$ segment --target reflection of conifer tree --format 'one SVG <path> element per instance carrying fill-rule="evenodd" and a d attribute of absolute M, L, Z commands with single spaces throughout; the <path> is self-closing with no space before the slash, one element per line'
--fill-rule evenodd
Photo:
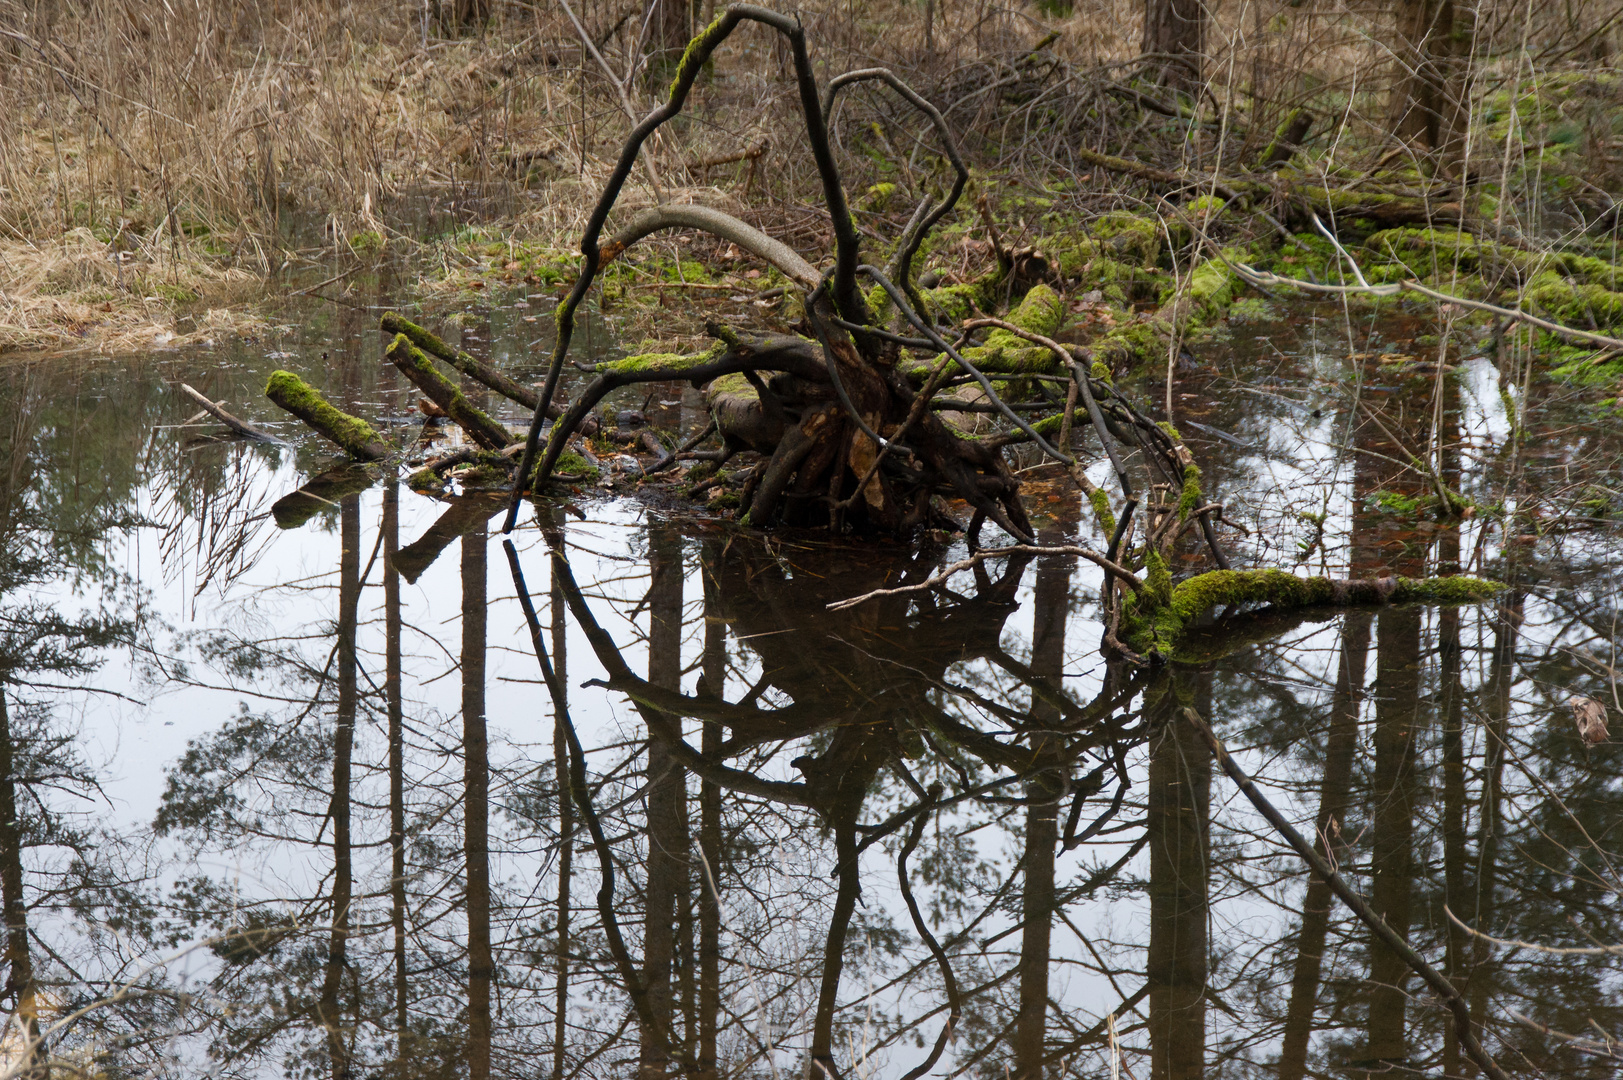
<path fill-rule="evenodd" d="M 1419 699 L 1419 658 L 1421 654 L 1421 610 L 1413 607 L 1390 607 L 1379 612 L 1377 630 L 1377 684 L 1374 727 L 1375 760 L 1372 781 L 1371 868 L 1371 906 L 1398 935 L 1407 937 L 1411 926 L 1415 863 L 1413 851 L 1418 778 L 1416 773 L 1417 729 L 1421 721 Z M 1412 972 L 1402 957 L 1377 940 L 1370 941 L 1370 989 L 1368 1017 L 1368 1056 L 1376 1062 L 1400 1063 L 1407 1059 L 1407 988 Z"/>
<path fill-rule="evenodd" d="M 1058 766 L 1038 775 L 1028 785 L 1024 851 L 1022 857 L 1022 933 L 1019 963 L 1019 1009 L 1014 1042 L 1014 1075 L 1021 1080 L 1041 1080 L 1047 1023 L 1051 937 L 1055 903 L 1055 874 L 1059 803 L 1065 782 Z M 1049 682 L 1055 693 L 1061 689 L 1065 655 L 1065 628 L 1069 613 L 1070 559 L 1046 558 L 1038 562 L 1035 585 L 1031 669 L 1034 675 Z M 1029 715 L 1037 731 L 1032 737 L 1032 758 L 1038 764 L 1055 758 L 1062 750 L 1063 737 L 1050 730 L 1061 717 L 1053 702 L 1033 690 Z"/>
<path fill-rule="evenodd" d="M 1169 676 L 1158 690 L 1147 693 L 1146 710 L 1150 735 L 1147 825 L 1149 860 L 1150 939 L 1146 964 L 1150 1004 L 1150 1080 L 1200 1080 L 1204 1075 L 1210 848 L 1209 819 L 1211 756 L 1195 727 L 1181 719 L 1179 692 L 1186 688 Z M 1209 699 L 1209 676 L 1202 675 L 1199 698 Z M 1207 701 L 1196 699 L 1196 711 L 1208 714 Z"/>
<path fill-rule="evenodd" d="M 1358 725 L 1373 615 L 1366 611 L 1352 611 L 1343 616 L 1337 678 L 1331 704 L 1316 826 L 1315 849 L 1324 857 L 1336 854 L 1330 841 L 1345 820 L 1351 794 L 1358 739 Z M 1280 1080 L 1299 1080 L 1306 1072 L 1307 1054 L 1313 1026 L 1326 942 L 1334 902 L 1327 881 L 1310 871 L 1298 931 L 1297 952 L 1283 1035 L 1278 1073 Z"/>
<path fill-rule="evenodd" d="M 353 880 L 351 825 L 352 794 L 351 779 L 357 705 L 357 670 L 356 639 L 360 586 L 359 579 L 360 539 L 359 494 L 345 497 L 340 508 L 341 531 L 340 582 L 336 664 L 337 702 L 334 732 L 331 801 L 329 811 L 333 837 L 333 881 L 330 904 L 331 930 L 317 1015 L 326 1032 L 329 1059 L 333 1080 L 347 1080 L 351 1075 L 349 1042 L 341 1014 L 340 993 L 348 966 L 347 953 L 350 928 Z"/>
<path fill-rule="evenodd" d="M 679 893 L 686 892 L 688 847 L 685 772 L 664 740 L 651 734 L 648 753 L 646 912 L 643 973 L 650 1010 L 662 1032 L 643 1030 L 639 1076 L 664 1077 L 669 1070 L 671 1047 L 664 1042 L 674 1038 L 672 980 L 675 946 L 675 923 Z M 649 683 L 662 689 L 678 690 L 681 670 L 682 572 L 681 538 L 672 528 L 655 526 L 650 535 L 650 582 Z"/>
<path fill-rule="evenodd" d="M 467 1064 L 469 1080 L 487 1080 L 491 1066 L 491 995 L 494 966 L 491 941 L 491 900 L 489 870 L 489 759 L 485 708 L 487 537 L 482 526 L 464 536 L 461 542 L 462 624 L 463 637 L 461 659 L 464 768 L 464 834 L 465 902 L 468 929 Z"/>
<path fill-rule="evenodd" d="M 386 483 L 383 496 L 383 535 L 386 651 L 385 664 L 385 684 L 389 753 L 389 841 L 391 856 L 390 895 L 390 920 L 393 932 L 395 1040 L 397 1063 L 404 1069 L 409 1028 L 408 1009 L 409 992 L 407 966 L 405 807 L 405 749 L 402 692 L 402 618 L 399 574 L 393 562 L 399 547 L 399 483 Z"/>
<path fill-rule="evenodd" d="M 15 777 L 19 775 L 4 682 L 0 680 L 0 896 L 2 900 L 6 933 L 5 956 L 8 968 L 4 996 L 13 1002 L 11 1009 L 26 1047 L 17 1064 L 21 1075 L 30 1078 L 38 1075 L 47 1057 L 47 1049 L 40 1039 L 38 995 L 29 936 L 22 859 L 22 831 L 19 825 Z"/>
<path fill-rule="evenodd" d="M 698 1041 L 696 1055 L 699 1080 L 714 1080 L 718 1077 L 717 1042 L 721 1003 L 720 956 L 720 902 L 722 855 L 721 788 L 715 781 L 706 778 L 700 784 L 700 825 L 699 848 L 702 860 L 696 885 L 699 891 L 698 997 L 697 1012 Z M 721 616 L 717 584 L 712 565 L 707 561 L 703 569 L 704 633 L 701 695 L 716 701 L 723 699 L 727 673 L 726 626 Z M 719 760 L 722 744 L 721 724 L 704 723 L 701 738 L 701 753 L 709 760 Z"/>
<path fill-rule="evenodd" d="M 552 1080 L 563 1080 L 566 1059 L 571 937 L 570 900 L 574 839 L 574 810 L 570 795 L 568 771 L 568 749 L 564 715 L 560 712 L 554 718 L 554 778 L 558 793 L 558 821 L 559 851 L 555 924 L 556 958 L 554 995 Z M 549 603 L 551 617 L 552 659 L 558 684 L 567 693 L 566 603 L 558 574 L 551 575 Z M 560 508 L 553 523 L 560 535 L 566 515 Z"/>

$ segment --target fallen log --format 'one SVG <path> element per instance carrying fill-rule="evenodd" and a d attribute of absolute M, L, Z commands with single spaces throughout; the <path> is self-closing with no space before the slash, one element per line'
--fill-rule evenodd
<path fill-rule="evenodd" d="M 271 434 L 244 422 L 227 411 L 220 405 L 212 401 L 189 385 L 182 382 L 180 389 L 191 397 L 202 407 L 204 411 L 218 420 L 234 432 L 246 438 L 281 446 L 290 445 L 283 440 Z"/>
<path fill-rule="evenodd" d="M 373 484 L 374 478 L 366 468 L 353 464 L 345 464 L 312 477 L 299 488 L 278 500 L 271 508 L 272 518 L 279 529 L 288 530 L 299 528 L 315 515 L 329 509 L 336 509 L 343 498 L 367 489 Z"/>
<path fill-rule="evenodd" d="M 272 372 L 264 392 L 271 401 L 297 417 L 322 436 L 337 445 L 352 457 L 362 461 L 378 461 L 391 457 L 393 450 L 366 421 L 343 412 L 330 404 L 313 388 L 296 374 L 283 370 Z"/>
<path fill-rule="evenodd" d="M 461 390 L 440 374 L 422 350 L 416 347 L 404 333 L 399 333 L 388 347 L 386 355 L 404 375 L 416 385 L 479 445 L 490 450 L 500 450 L 518 440 L 508 429 L 469 401 Z"/>
<path fill-rule="evenodd" d="M 520 383 L 463 350 L 456 349 L 430 331 L 394 312 L 386 312 L 379 321 L 385 334 L 405 336 L 422 351 L 445 362 L 457 370 L 499 394 L 533 411 L 539 406 L 541 399 L 539 389 Z M 547 418 L 555 419 L 563 414 L 567 404 L 555 401 L 548 407 Z"/>

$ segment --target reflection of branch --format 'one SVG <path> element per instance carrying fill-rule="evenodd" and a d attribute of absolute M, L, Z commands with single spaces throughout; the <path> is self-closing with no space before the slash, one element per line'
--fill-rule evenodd
<path fill-rule="evenodd" d="M 1095 563 L 1121 579 L 1137 594 L 1142 586 L 1138 579 L 1126 568 L 1091 550 L 1073 546 L 1047 546 L 1023 544 L 1015 544 L 995 549 L 985 550 L 953 564 L 922 582 L 890 589 L 880 589 L 826 605 L 827 609 L 836 611 L 855 606 L 873 598 L 923 591 L 933 588 L 959 572 L 976 566 L 990 558 L 1019 554 L 1081 557 Z"/>
<path fill-rule="evenodd" d="M 1566 1043 L 1572 1049 L 1583 1053 L 1587 1053 L 1617 1061 L 1623 1061 L 1623 1055 L 1612 1043 L 1609 1036 L 1604 1044 L 1589 1036 L 1574 1035 L 1558 1031 L 1529 1017 L 1511 1010 L 1508 1014 L 1519 1024 Z"/>
<path fill-rule="evenodd" d="M 1548 946 L 1514 939 L 1502 939 L 1487 934 L 1466 924 L 1445 904 L 1443 909 L 1449 920 L 1465 932 L 1473 936 L 1496 945 L 1513 948 L 1525 949 L 1555 955 L 1623 955 L 1623 946 L 1563 947 Z"/>
<path fill-rule="evenodd" d="M 949 1015 L 930 1053 L 925 1060 L 904 1075 L 903 1080 L 916 1080 L 930 1071 L 938 1060 L 957 1026 L 962 1013 L 961 997 L 957 981 L 947 957 L 923 918 L 912 892 L 907 871 L 907 860 L 919 842 L 929 817 L 928 813 L 920 813 L 897 860 L 897 871 L 900 890 L 917 931 L 930 950 L 942 975 L 950 1010 Z M 940 785 L 933 785 L 927 795 L 932 803 L 940 795 Z"/>
<path fill-rule="evenodd" d="M 608 943 L 640 1022 L 651 1036 L 658 1050 L 668 1053 L 673 1049 L 668 1034 L 647 999 L 647 991 L 638 975 L 620 930 L 614 903 L 615 875 L 613 855 L 591 796 L 587 781 L 585 757 L 568 710 L 567 697 L 547 654 L 540 625 L 523 576 L 516 549 L 509 538 L 503 542 L 516 590 L 530 633 L 534 650 L 553 701 L 559 725 L 563 728 L 569 746 L 571 801 L 581 812 L 599 859 L 602 882 L 597 895 L 598 905 Z M 695 1070 L 692 1062 L 686 1062 L 689 1072 Z M 556 555 L 554 567 L 563 561 Z"/>
<path fill-rule="evenodd" d="M 1251 803 L 1310 867 L 1374 934 L 1377 938 L 1409 967 L 1442 999 L 1453 1015 L 1458 1039 L 1468 1055 L 1493 1080 L 1508 1080 L 1507 1076 L 1479 1041 L 1475 1033 L 1467 1004 L 1455 986 L 1434 968 L 1376 913 L 1319 854 L 1258 789 L 1251 779 L 1233 759 L 1207 723 L 1195 710 L 1185 707 L 1182 715 L 1204 739 L 1220 766 Z"/>

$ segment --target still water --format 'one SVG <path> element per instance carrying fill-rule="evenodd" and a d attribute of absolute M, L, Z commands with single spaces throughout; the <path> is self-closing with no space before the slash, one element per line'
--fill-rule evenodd
<path fill-rule="evenodd" d="M 935 589 L 830 609 L 837 600 L 923 580 L 966 553 L 950 536 L 923 546 L 752 532 L 625 479 L 527 508 L 509 546 L 495 532 L 500 499 L 471 493 L 430 500 L 388 478 L 348 472 L 259 395 L 269 370 L 299 370 L 345 407 L 413 439 L 424 420 L 382 356 L 375 309 L 318 307 L 262 340 L 112 363 L 70 357 L 11 362 L 0 371 L 0 690 L 0 878 L 5 900 L 9 1067 L 26 1065 L 18 1031 L 35 1014 L 57 1068 L 105 1076 L 843 1076 L 1104 1077 L 1475 1075 L 1441 1004 L 1303 865 L 1219 770 L 1182 710 L 1203 714 L 1265 791 L 1401 935 L 1460 988 L 1487 1047 L 1512 1076 L 1617 1076 L 1623 803 L 1614 742 L 1580 739 L 1567 700 L 1586 695 L 1615 710 L 1621 440 L 1595 392 L 1501 379 L 1488 358 L 1464 356 L 1445 369 L 1378 359 L 1404 331 L 1316 319 L 1246 328 L 1177 382 L 1174 412 L 1227 514 L 1235 562 L 1359 576 L 1468 570 L 1511 585 L 1484 606 L 1224 613 L 1196 641 L 1201 662 L 1140 671 L 1101 656 L 1100 573 L 1091 564 L 1057 557 L 993 559 Z M 447 336 L 523 378 L 548 344 L 539 295 L 468 312 Z M 1450 524 L 1401 509 L 1426 489 L 1402 464 L 1440 421 L 1442 477 L 1485 509 Z M 1098 545 L 1065 482 L 1034 468 L 1031 505 L 1044 540 Z M 218 439 L 177 389 L 182 381 L 289 440 L 287 448 Z M 622 404 L 684 433 L 704 423 L 697 393 L 676 385 Z M 538 642 L 568 702 L 562 710 L 543 679 Z"/>

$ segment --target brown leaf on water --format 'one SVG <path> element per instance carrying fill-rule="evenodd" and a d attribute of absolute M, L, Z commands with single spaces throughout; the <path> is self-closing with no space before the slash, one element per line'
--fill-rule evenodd
<path fill-rule="evenodd" d="M 1572 709 L 1579 734 L 1589 746 L 1605 741 L 1609 736 L 1605 721 L 1606 710 L 1604 705 L 1596 699 L 1575 696 L 1570 699 L 1568 704 Z"/>

